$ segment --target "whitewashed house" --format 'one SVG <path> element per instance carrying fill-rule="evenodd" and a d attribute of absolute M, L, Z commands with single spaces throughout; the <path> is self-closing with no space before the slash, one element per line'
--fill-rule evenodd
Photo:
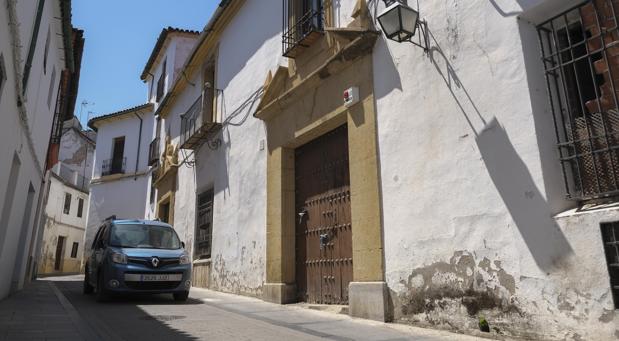
<path fill-rule="evenodd" d="M 34 263 L 36 227 L 40 218 L 42 191 L 49 162 L 57 157 L 57 153 L 50 145 L 51 140 L 59 136 L 57 128 L 62 126 L 62 122 L 71 117 L 75 100 L 83 42 L 82 33 L 71 26 L 71 0 L 39 1 L 23 1 L 9 0 L 4 3 L 0 10 L 0 112 L 4 121 L 0 126 L 0 140 L 3 147 L 0 151 L 0 270 L 0 299 L 4 298 L 12 291 L 20 289 L 33 271 Z"/>
<path fill-rule="evenodd" d="M 90 246 L 96 232 L 102 221 L 115 214 L 118 218 L 135 219 L 141 219 L 148 218 L 150 210 L 149 195 L 151 172 L 147 157 L 154 124 L 153 104 L 148 103 L 139 106 L 93 118 L 88 122 L 88 126 L 97 132 L 96 145 L 90 190 L 89 204 L 86 231 L 85 244 Z M 86 247 L 84 251 L 88 254 L 90 248 Z"/>
<path fill-rule="evenodd" d="M 64 123 L 59 152 L 58 161 L 50 171 L 44 194 L 41 233 L 36 265 L 38 270 L 36 275 L 51 275 L 77 273 L 82 272 L 82 261 L 90 185 L 95 146 L 93 132 L 83 130 L 78 120 L 74 118 Z"/>

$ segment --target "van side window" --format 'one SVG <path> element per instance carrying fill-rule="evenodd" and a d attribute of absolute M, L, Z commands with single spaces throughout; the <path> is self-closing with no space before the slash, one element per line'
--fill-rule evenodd
<path fill-rule="evenodd" d="M 95 237 L 91 246 L 91 250 L 92 248 L 94 251 L 96 244 L 97 246 L 98 241 L 101 237 L 103 233 L 104 228 L 105 230 L 105 225 L 103 225 L 99 227 L 98 231 L 95 236 Z"/>

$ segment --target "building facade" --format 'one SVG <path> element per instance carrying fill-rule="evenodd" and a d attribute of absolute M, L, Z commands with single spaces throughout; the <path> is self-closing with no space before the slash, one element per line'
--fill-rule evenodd
<path fill-rule="evenodd" d="M 618 106 L 616 48 L 619 6 L 611 0 L 449 1 L 419 4 L 422 20 L 413 39 L 419 46 L 387 40 L 376 19 L 390 1 L 222 0 L 175 78 L 155 108 L 155 142 L 162 154 L 158 161 L 156 215 L 171 222 L 194 256 L 194 285 L 262 298 L 277 303 L 305 302 L 349 305 L 350 315 L 384 321 L 395 321 L 468 332 L 478 328 L 480 319 L 487 320 L 493 333 L 537 339 L 616 339 L 619 302 L 619 227 L 616 121 Z"/>
<path fill-rule="evenodd" d="M 0 132 L 3 147 L 0 156 L 2 167 L 0 174 L 0 208 L 0 270 L 4 275 L 0 277 L 0 300 L 11 292 L 20 289 L 33 272 L 36 249 L 35 244 L 41 209 L 42 190 L 49 159 L 55 152 L 49 148 L 52 137 L 60 136 L 55 130 L 67 119 L 71 117 L 76 93 L 83 40 L 81 32 L 71 27 L 71 2 L 66 0 L 50 1 L 24 1 L 6 0 L 0 12 L 0 111 L 4 120 Z"/>
<path fill-rule="evenodd" d="M 83 256 L 90 183 L 92 174 L 96 136 L 93 131 L 84 131 L 78 119 L 74 118 L 65 122 L 63 126 L 63 133 L 59 144 L 58 161 L 49 172 L 44 194 L 41 232 L 36 266 L 38 275 L 50 275 L 80 273 L 82 269 L 82 260 Z"/>

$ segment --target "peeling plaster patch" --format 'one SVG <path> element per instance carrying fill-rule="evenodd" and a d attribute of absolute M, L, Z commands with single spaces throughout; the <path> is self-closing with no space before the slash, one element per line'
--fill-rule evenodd
<path fill-rule="evenodd" d="M 212 287 L 211 289 L 238 294 L 243 294 L 258 297 L 262 297 L 262 284 L 256 287 L 251 287 L 241 283 L 248 283 L 247 274 L 253 273 L 253 271 L 249 271 L 245 273 L 231 271 L 226 268 L 226 262 L 221 254 L 215 256 L 212 269 Z M 262 257 L 255 262 L 249 262 L 252 266 L 252 270 L 258 271 L 258 269 L 263 267 L 264 263 Z"/>
<path fill-rule="evenodd" d="M 599 321 L 604 323 L 608 323 L 612 321 L 613 321 L 614 315 L 615 314 L 614 311 L 610 310 L 605 310 L 603 314 L 599 317 Z"/>
<path fill-rule="evenodd" d="M 574 311 L 575 307 L 575 306 L 568 301 L 566 296 L 562 294 L 559 294 L 557 298 L 557 306 L 559 310 L 566 311 Z"/>
<path fill-rule="evenodd" d="M 483 310 L 497 310 L 504 313 L 512 313 L 523 314 L 510 298 L 515 293 L 515 279 L 501 268 L 493 269 L 490 260 L 485 258 L 476 265 L 474 255 L 465 251 L 456 251 L 449 262 L 438 262 L 425 267 L 416 269 L 412 272 L 407 281 L 402 283 L 407 289 L 400 298 L 402 314 L 405 316 L 432 312 L 436 310 L 449 310 L 460 305 L 465 307 L 468 315 L 473 316 Z"/>

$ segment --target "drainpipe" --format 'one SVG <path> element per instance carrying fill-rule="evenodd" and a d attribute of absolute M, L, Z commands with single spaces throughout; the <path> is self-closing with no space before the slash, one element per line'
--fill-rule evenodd
<path fill-rule="evenodd" d="M 143 120 L 141 116 L 140 117 L 138 113 L 135 113 L 135 116 L 140 120 L 139 133 L 138 142 L 137 153 L 136 164 L 135 168 L 134 181 L 137 180 L 138 168 L 140 157 L 141 140 L 143 124 Z"/>

